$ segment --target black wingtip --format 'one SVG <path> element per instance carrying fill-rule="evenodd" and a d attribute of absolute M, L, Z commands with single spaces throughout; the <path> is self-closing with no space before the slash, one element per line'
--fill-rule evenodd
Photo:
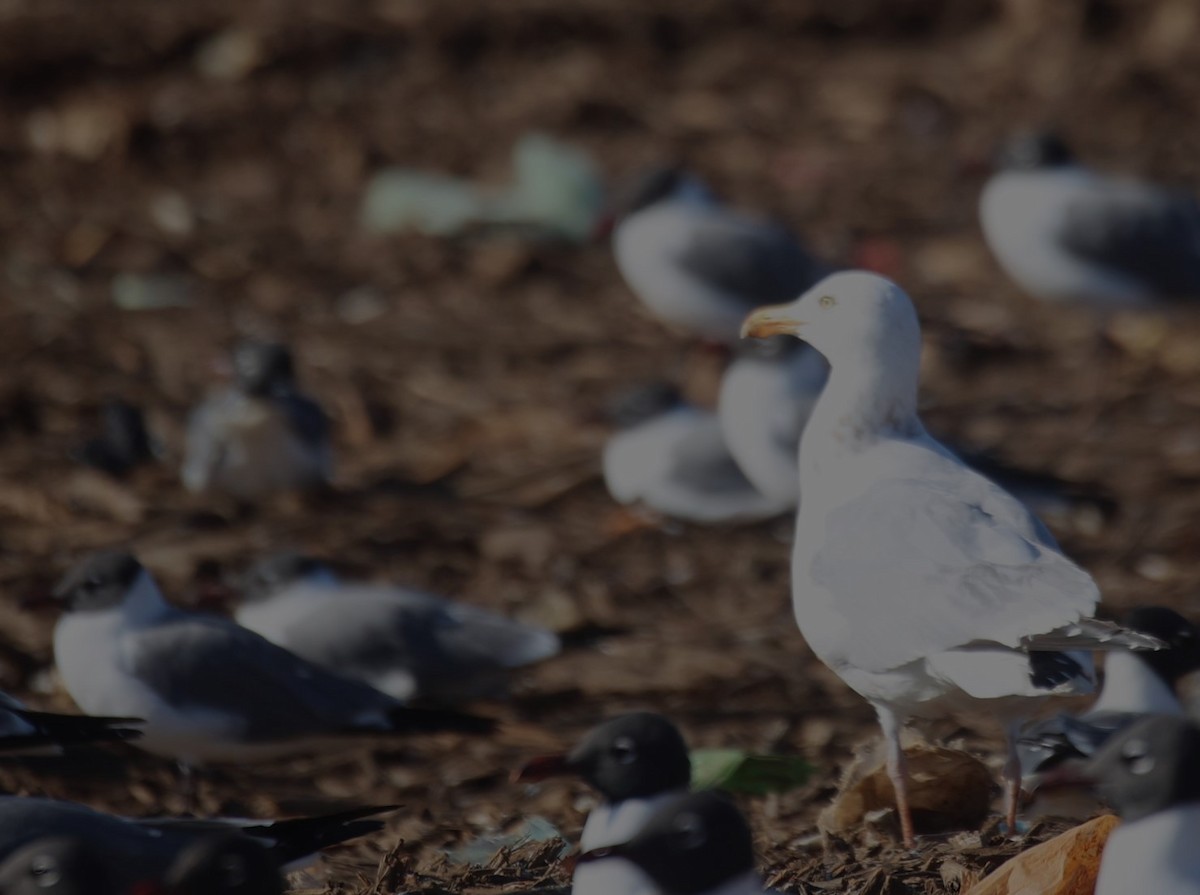
<path fill-rule="evenodd" d="M 1052 690 L 1077 678 L 1086 677 L 1086 672 L 1079 662 L 1066 653 L 1050 651 L 1034 651 L 1029 653 L 1030 678 L 1032 685 L 1040 689 Z"/>

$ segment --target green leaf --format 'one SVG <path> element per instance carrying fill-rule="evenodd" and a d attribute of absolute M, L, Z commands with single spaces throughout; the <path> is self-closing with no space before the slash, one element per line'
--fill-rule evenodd
<path fill-rule="evenodd" d="M 774 792 L 786 792 L 805 784 L 813 769 L 810 764 L 798 756 L 752 754 L 739 749 L 697 749 L 690 752 L 692 764 L 692 788 L 697 789 L 721 789 L 730 792 L 754 795 L 763 795 Z"/>

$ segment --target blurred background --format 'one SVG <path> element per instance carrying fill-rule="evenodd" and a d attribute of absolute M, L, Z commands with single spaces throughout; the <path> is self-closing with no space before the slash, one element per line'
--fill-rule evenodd
<path fill-rule="evenodd" d="M 604 491 L 599 464 L 612 399 L 633 384 L 669 376 L 698 401 L 711 400 L 714 372 L 634 300 L 590 226 L 612 184 L 653 162 L 685 161 L 732 204 L 776 214 L 831 263 L 871 267 L 899 281 L 913 297 L 925 323 L 924 415 L 935 433 L 1022 469 L 1061 477 L 1097 496 L 1049 518 L 1068 553 L 1096 576 L 1110 609 L 1151 601 L 1199 612 L 1200 317 L 1189 309 L 1100 315 L 1027 298 L 998 269 L 980 236 L 976 205 L 997 142 L 1018 128 L 1052 124 L 1095 166 L 1199 188 L 1200 10 L 1191 0 L 569 0 L 312 2 L 10 0 L 0 11 L 0 687 L 67 709 L 49 677 L 49 622 L 20 613 L 16 603 L 89 548 L 127 544 L 185 604 L 213 577 L 273 548 L 306 548 L 357 572 L 449 593 L 550 626 L 568 639 L 566 655 L 529 672 L 506 712 L 569 738 L 603 715 L 638 705 L 671 712 L 698 742 L 798 751 L 830 766 L 872 730 L 870 710 L 808 655 L 790 617 L 787 523 L 717 531 L 629 522 Z M 449 880 L 437 849 L 503 827 L 535 808 L 569 831 L 582 817 L 568 793 L 543 793 L 532 807 L 504 776 L 528 749 L 517 743 L 473 742 L 444 757 L 432 745 L 295 763 L 246 780 L 201 781 L 206 809 L 270 812 L 319 796 L 403 802 L 407 810 L 385 838 L 358 847 L 323 872 L 349 886 L 401 838 L 401 870 Z M 295 349 L 300 382 L 333 416 L 337 471 L 330 494 L 272 498 L 251 508 L 184 491 L 178 475 L 187 410 L 222 381 L 214 366 L 245 335 L 284 339 Z M 0 783 L 140 813 L 178 808 L 172 769 L 144 757 L 122 769 L 126 787 L 0 768 Z M 118 479 L 77 462 L 112 396 L 143 408 L 161 459 Z M 813 828 L 814 800 L 830 794 L 831 776 L 752 810 L 773 869 L 804 865 L 786 846 Z M 498 219 L 481 225 L 469 207 L 482 194 Z"/>

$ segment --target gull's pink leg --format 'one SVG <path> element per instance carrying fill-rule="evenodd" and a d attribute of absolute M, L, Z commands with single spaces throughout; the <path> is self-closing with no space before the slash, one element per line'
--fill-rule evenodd
<path fill-rule="evenodd" d="M 906 848 L 915 848 L 915 840 L 913 824 L 908 798 L 906 761 L 900 737 L 902 723 L 891 709 L 876 705 L 876 712 L 886 741 L 887 753 L 887 772 L 894 789 L 897 813 L 899 817 L 903 842 Z"/>
<path fill-rule="evenodd" d="M 1006 731 L 1007 758 L 1002 773 L 1005 797 L 1006 822 L 1009 835 L 1016 835 L 1016 827 L 1017 813 L 1021 790 L 1021 768 L 1017 745 L 1020 727 L 1017 723 L 1009 726 Z"/>

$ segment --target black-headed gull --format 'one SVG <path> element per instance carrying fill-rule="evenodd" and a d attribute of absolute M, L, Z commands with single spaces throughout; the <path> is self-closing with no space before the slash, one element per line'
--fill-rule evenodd
<path fill-rule="evenodd" d="M 148 895 L 281 895 L 286 889 L 278 864 L 263 845 L 244 836 L 234 835 L 208 837 L 195 843 L 178 855 L 158 886 L 147 886 Z"/>
<path fill-rule="evenodd" d="M 691 764 L 686 743 L 674 724 L 658 713 L 636 712 L 617 717 L 595 727 L 568 753 L 543 756 L 529 762 L 515 775 L 517 780 L 534 782 L 557 776 L 576 776 L 595 788 L 602 802 L 591 810 L 582 832 L 580 846 L 584 852 L 625 842 L 638 833 L 658 806 L 688 789 L 691 776 Z M 577 893 L 623 892 L 636 884 L 639 876 L 620 861 L 603 866 L 580 865 L 576 870 L 573 890 Z"/>
<path fill-rule="evenodd" d="M 720 419 L 712 412 L 688 404 L 673 390 L 658 390 L 652 400 L 640 402 L 636 415 L 624 415 L 624 427 L 607 440 L 603 454 L 603 476 L 610 495 L 621 504 L 640 504 L 670 518 L 702 524 L 749 522 L 775 517 L 789 510 L 795 504 L 787 495 L 769 496 L 757 490 L 740 468 L 726 444 Z"/>
<path fill-rule="evenodd" d="M 659 805 L 633 837 L 625 842 L 585 851 L 578 860 L 572 895 L 763 895 L 763 885 L 756 871 L 752 834 L 747 822 L 734 804 L 717 793 L 708 791 L 673 795 Z M 581 885 L 579 870 L 600 871 L 607 867 L 622 867 L 625 872 L 621 882 L 605 886 Z"/>
<path fill-rule="evenodd" d="M 550 658 L 560 652 L 560 639 L 550 631 L 513 620 L 490 611 L 416 591 L 388 585 L 340 581 L 327 564 L 296 553 L 281 553 L 259 561 L 242 578 L 242 599 L 235 611 L 235 619 L 242 625 L 303 658 L 348 677 L 358 679 L 398 699 L 425 698 L 443 703 L 495 695 L 504 691 L 505 671 Z"/>
<path fill-rule="evenodd" d="M 364 819 L 389 808 L 362 808 L 328 816 L 276 821 L 177 819 L 129 819 L 100 812 L 76 803 L 42 798 L 0 796 L 0 861 L 6 861 L 28 845 L 51 838 L 65 837 L 86 843 L 120 893 L 127 891 L 129 886 L 142 881 L 160 879 L 185 851 L 200 841 L 233 836 L 251 841 L 264 849 L 276 867 L 308 863 L 316 850 L 382 829 L 382 822 Z"/>
<path fill-rule="evenodd" d="M 657 167 L 642 173 L 618 203 L 612 243 L 617 266 L 634 294 L 659 318 L 689 333 L 721 343 L 736 343 L 741 319 L 752 307 L 797 295 L 827 271 L 805 251 L 787 229 L 771 221 L 734 211 L 720 204 L 707 187 L 693 175 L 678 167 Z"/>
<path fill-rule="evenodd" d="M 1094 756 L 1083 762 L 1070 762 L 1047 773 L 1047 784 L 1089 786 L 1118 812 L 1122 821 L 1105 842 L 1094 895 L 1127 895 L 1141 891 L 1158 895 L 1193 895 L 1200 890 L 1200 851 L 1196 847 L 1196 833 L 1200 826 L 1200 727 L 1174 715 L 1151 716 L 1113 736 Z"/>
<path fill-rule="evenodd" d="M 1151 651 L 1113 650 L 1106 655 L 1102 688 L 1097 700 L 1088 710 L 1077 715 L 1060 715 L 1034 724 L 1022 732 L 1020 750 L 1023 776 L 1027 778 L 1064 761 L 1092 755 L 1111 736 L 1149 714 L 1185 715 L 1175 689 L 1181 677 L 1200 669 L 1200 629 L 1175 611 L 1164 607 L 1142 607 L 1130 611 L 1120 620 L 1127 629 L 1156 637 L 1166 645 L 1163 649 Z"/>
<path fill-rule="evenodd" d="M 328 482 L 332 473 L 329 422 L 319 405 L 300 391 L 295 380 L 293 358 L 288 348 L 280 343 L 246 340 L 238 345 L 233 354 L 234 382 L 230 389 L 210 397 L 195 409 L 189 419 L 182 476 L 185 486 L 191 491 L 224 493 L 240 499 L 252 499 L 275 491 L 311 488 Z"/>
<path fill-rule="evenodd" d="M 54 632 L 54 657 L 66 690 L 84 711 L 94 714 L 137 716 L 145 720 L 139 748 L 193 765 L 224 761 L 248 761 L 343 744 L 347 737 L 430 731 L 486 732 L 495 726 L 491 720 L 447 710 L 411 708 L 363 683 L 336 675 L 223 618 L 181 610 L 167 603 L 149 573 L 128 553 L 107 550 L 85 559 L 66 575 L 54 593 L 66 606 Z"/>
<path fill-rule="evenodd" d="M 1160 299 L 1200 296 L 1200 204 L 1193 196 L 1144 182 L 1103 175 L 1080 165 L 1059 137 L 1047 132 L 1016 136 L 1001 153 L 1001 169 L 986 184 L 980 199 L 980 217 L 985 240 L 1005 272 L 1030 295 L 1045 299 L 1087 301 L 1115 306 L 1134 306 Z"/>
<path fill-rule="evenodd" d="M 1010 741 L 1005 776 L 1010 830 L 1014 823 L 1020 779 L 1015 737 L 1032 698 L 1090 691 L 1095 684 L 1092 660 L 1084 651 L 1099 646 L 1159 646 L 1159 641 L 1091 619 L 1100 595 L 1090 576 L 1061 553 L 1047 529 L 1016 499 L 966 465 L 926 433 L 917 412 L 921 334 L 913 302 L 894 282 L 868 272 L 834 274 L 789 304 L 759 309 L 747 318 L 743 332 L 748 336 L 794 335 L 823 353 L 831 367 L 828 381 L 805 429 L 798 458 L 803 499 L 798 513 L 792 566 L 794 614 L 814 653 L 874 706 L 887 743 L 887 761 L 905 844 L 914 842 L 900 729 L 908 719 L 982 707 L 1004 724 Z"/>
<path fill-rule="evenodd" d="M 113 883 L 100 851 L 81 837 L 56 836 L 38 839 L 16 850 L 0 864 L 0 891 L 6 895 L 121 895 L 121 891 Z"/>

